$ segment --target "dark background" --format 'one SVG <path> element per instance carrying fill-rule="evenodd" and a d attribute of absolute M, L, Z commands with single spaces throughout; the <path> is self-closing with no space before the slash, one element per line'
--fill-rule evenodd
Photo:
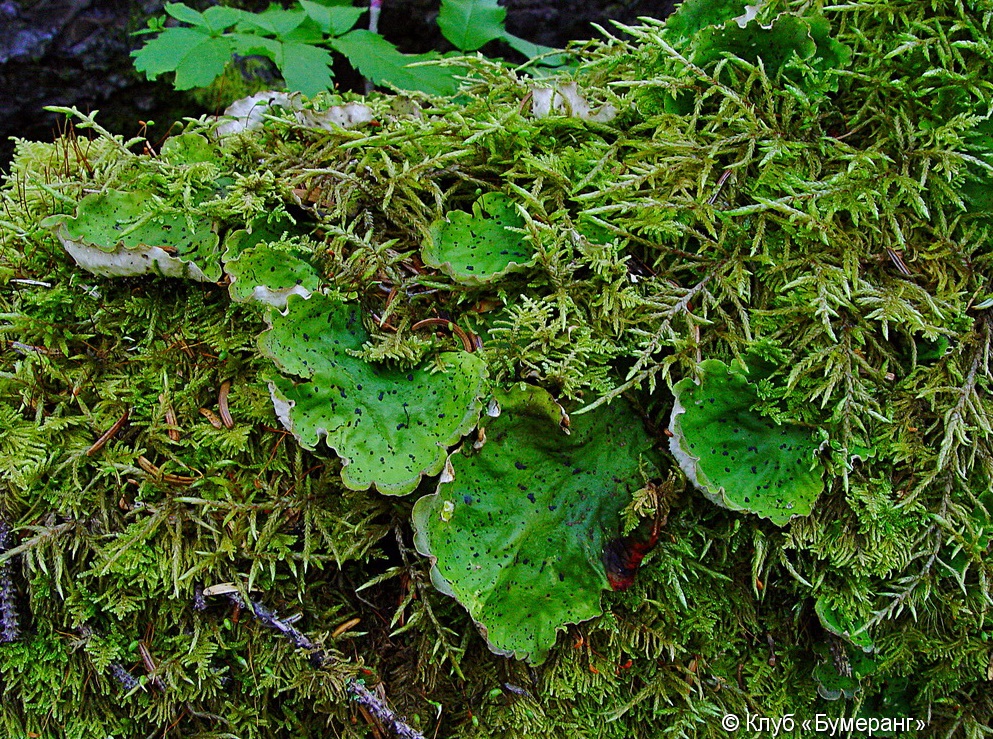
<path fill-rule="evenodd" d="M 148 17 L 160 14 L 164 0 L 142 0 L 138 2 L 79 0 L 41 0 L 37 2 L 0 0 L 0 169 L 6 169 L 14 146 L 9 137 L 48 141 L 58 134 L 59 116 L 42 110 L 45 105 L 75 106 L 84 111 L 100 110 L 99 122 L 110 130 L 128 136 L 139 134 L 144 120 L 154 120 L 159 124 L 149 131 L 149 137 L 162 136 L 173 120 L 213 112 L 187 94 L 174 92 L 167 78 L 150 83 L 135 73 L 128 53 L 144 42 L 132 33 L 146 26 Z M 663 18 L 672 10 L 676 0 L 627 0 L 622 2 L 565 0 L 505 0 L 508 31 L 531 41 L 560 48 L 570 40 L 591 38 L 599 34 L 591 23 L 611 27 L 610 20 L 631 24 L 640 16 Z M 440 0 L 385 0 L 379 31 L 406 52 L 452 49 L 435 24 Z M 359 80 L 343 60 L 335 81 L 344 89 L 358 89 Z M 484 52 L 507 57 L 512 52 L 498 43 L 484 48 Z M 251 0 L 235 4 L 258 11 L 268 3 Z M 208 0 L 187 0 L 187 4 L 202 7 L 214 4 Z"/>

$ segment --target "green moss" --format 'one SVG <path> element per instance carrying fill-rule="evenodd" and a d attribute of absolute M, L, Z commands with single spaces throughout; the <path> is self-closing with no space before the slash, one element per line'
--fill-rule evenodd
<path fill-rule="evenodd" d="M 457 99 L 368 100 L 378 126 L 318 131 L 279 111 L 257 131 L 214 139 L 210 122 L 188 122 L 185 138 L 156 157 L 79 116 L 74 134 L 50 144 L 22 143 L 0 197 L 0 510 L 12 527 L 13 587 L 24 639 L 0 646 L 0 668 L 11 699 L 0 712 L 4 736 L 143 736 L 170 731 L 189 736 L 372 735 L 344 689 L 353 676 L 383 687 L 394 708 L 427 736 L 724 736 L 721 715 L 912 715 L 930 721 L 921 734 L 980 733 L 989 723 L 989 488 L 993 479 L 989 283 L 993 262 L 985 200 L 990 18 L 982 6 L 892 0 L 851 8 L 824 7 L 825 26 L 783 2 L 762 12 L 810 23 L 813 57 L 784 59 L 778 76 L 754 58 L 715 58 L 702 69 L 655 23 L 586 48 L 575 81 L 588 99 L 618 110 L 610 122 L 529 114 L 528 87 L 508 70 L 481 61 Z M 42 220 L 75 218 L 86 197 L 109 192 L 150 192 L 167 211 L 210 224 L 224 250 L 257 247 L 227 235 L 272 224 L 264 243 L 297 248 L 319 278 L 313 299 L 339 295 L 356 315 L 363 335 L 340 359 L 388 370 L 419 365 L 426 378 L 467 340 L 497 388 L 523 380 L 552 392 L 576 420 L 624 394 L 663 446 L 675 390 L 705 362 L 763 359 L 748 410 L 778 427 L 825 429 L 825 486 L 809 515 L 777 526 L 672 486 L 657 501 L 636 495 L 620 516 L 630 529 L 664 503 L 670 520 L 630 590 L 602 595 L 603 615 L 562 632 L 539 669 L 491 654 L 463 607 L 431 587 L 429 563 L 411 549 L 410 500 L 349 488 L 336 455 L 306 449 L 279 425 L 264 373 L 274 371 L 256 343 L 267 327 L 259 305 L 232 303 L 226 286 L 153 276 L 105 279 L 81 271 Z M 433 226 L 471 208 L 483 192 L 501 192 L 517 205 L 530 264 L 485 283 L 462 283 L 420 258 Z M 194 611 L 196 590 L 229 582 L 288 617 L 335 658 L 319 671 L 289 644 L 215 595 Z M 832 644 L 849 654 L 871 643 L 874 668 L 839 688 L 851 701 L 822 699 Z M 215 427 L 224 387 L 233 428 Z M 678 94 L 692 104 L 678 115 L 661 98 Z M 117 681 L 114 665 L 142 681 L 135 691 Z M 100 449 L 92 445 L 126 413 L 128 417 Z M 142 661 L 142 648 L 154 658 L 158 690 Z M 850 50 L 850 60 L 832 56 L 832 39 Z"/>

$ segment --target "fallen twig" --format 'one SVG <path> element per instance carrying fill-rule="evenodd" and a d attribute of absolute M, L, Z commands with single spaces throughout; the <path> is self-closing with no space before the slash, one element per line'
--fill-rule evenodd
<path fill-rule="evenodd" d="M 20 635 L 14 588 L 13 584 L 10 559 L 0 562 L 0 643 L 8 643 L 16 641 Z M 0 553 L 8 551 L 10 544 L 10 527 L 5 520 L 0 519 Z"/>
<path fill-rule="evenodd" d="M 115 422 L 113 426 L 97 439 L 97 440 L 86 452 L 86 456 L 91 456 L 101 449 L 107 442 L 115 436 L 129 419 L 129 410 L 126 409 L 122 416 Z"/>
<path fill-rule="evenodd" d="M 238 593 L 225 593 L 229 600 L 236 605 L 253 613 L 262 624 L 280 633 L 291 641 L 296 647 L 308 651 L 311 662 L 317 667 L 321 667 L 330 663 L 334 658 L 315 644 L 304 634 L 274 611 L 254 600 L 245 601 Z M 409 726 L 389 708 L 387 704 L 356 679 L 350 679 L 346 684 L 346 689 L 356 702 L 396 735 L 400 739 L 426 739 L 424 735 Z"/>
<path fill-rule="evenodd" d="M 230 429 L 234 428 L 234 422 L 229 410 L 228 403 L 228 396 L 231 386 L 231 381 L 225 380 L 220 387 L 218 398 L 218 405 L 220 418 L 225 428 Z"/>

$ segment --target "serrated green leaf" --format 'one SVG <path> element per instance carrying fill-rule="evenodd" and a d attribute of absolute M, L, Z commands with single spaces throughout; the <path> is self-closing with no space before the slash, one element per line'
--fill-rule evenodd
<path fill-rule="evenodd" d="M 182 3 L 166 3 L 164 9 L 167 14 L 179 21 L 195 26 L 208 28 L 209 24 L 202 13 Z"/>
<path fill-rule="evenodd" d="M 444 219 L 431 225 L 431 238 L 422 246 L 421 253 L 425 264 L 440 269 L 462 284 L 477 285 L 487 283 L 530 264 L 534 253 L 533 248 L 516 229 L 524 228 L 524 220 L 511 199 L 500 193 L 485 193 L 473 205 L 473 214 L 462 211 L 450 211 Z"/>
<path fill-rule="evenodd" d="M 251 32 L 260 31 L 272 34 L 278 38 L 284 38 L 308 19 L 307 13 L 301 9 L 286 10 L 271 4 L 266 10 L 259 13 L 246 13 L 243 19 L 238 26 L 239 30 Z"/>
<path fill-rule="evenodd" d="M 309 98 L 332 87 L 332 69 L 333 60 L 330 53 L 324 49 L 307 44 L 287 42 L 282 44 L 281 58 L 277 63 L 288 90 L 301 92 Z"/>
<path fill-rule="evenodd" d="M 289 296 L 286 312 L 270 315 L 271 328 L 260 337 L 260 348 L 284 374 L 269 377 L 270 388 L 279 418 L 305 448 L 315 448 L 322 440 L 342 458 L 342 482 L 351 489 L 363 490 L 373 486 L 382 493 L 401 495 L 414 491 L 423 476 L 437 474 L 443 468 L 449 447 L 475 426 L 480 414 L 487 369 L 479 355 L 462 352 L 447 352 L 436 358 L 445 370 L 434 372 L 427 365 L 407 371 L 394 366 L 369 363 L 352 355 L 370 338 L 362 325 L 360 309 L 319 293 L 305 300 L 295 295 Z"/>
<path fill-rule="evenodd" d="M 794 425 L 780 425 L 750 409 L 758 400 L 757 389 L 740 372 L 731 370 L 720 360 L 706 360 L 699 365 L 703 380 L 698 386 L 692 378 L 684 378 L 673 387 L 675 402 L 670 423 L 670 449 L 685 473 L 709 500 L 728 509 L 750 511 L 782 527 L 794 516 L 807 516 L 824 486 L 821 470 L 814 467 L 820 441 L 813 438 L 810 430 Z"/>
<path fill-rule="evenodd" d="M 563 411 L 545 390 L 533 386 L 494 393 L 502 412 L 486 426 L 486 442 L 478 453 L 454 453 L 449 460 L 455 480 L 440 482 L 437 493 L 420 499 L 413 509 L 416 547 L 432 560 L 432 580 L 439 589 L 457 598 L 474 618 L 493 652 L 541 663 L 554 643 L 559 629 L 599 615 L 601 591 L 609 588 L 604 562 L 604 548 L 620 531 L 619 513 L 646 476 L 657 472 L 653 442 L 626 402 L 617 402 L 573 419 L 568 436 L 561 426 Z"/>
<path fill-rule="evenodd" d="M 504 33 L 500 38 L 506 42 L 512 48 L 530 59 L 547 54 L 550 55 L 543 58 L 540 63 L 545 66 L 554 67 L 563 65 L 568 62 L 569 55 L 562 53 L 552 54 L 561 50 L 537 44 L 509 33 Z"/>
<path fill-rule="evenodd" d="M 203 11 L 203 17 L 206 24 L 212 32 L 217 33 L 223 31 L 241 21 L 246 14 L 246 11 L 236 8 L 225 6 L 213 6 Z"/>
<path fill-rule="evenodd" d="M 302 23 L 290 32 L 279 37 L 283 42 L 295 42 L 319 46 L 324 43 L 326 39 L 326 35 L 313 20 L 307 17 Z"/>
<path fill-rule="evenodd" d="M 277 64 L 282 57 L 282 42 L 274 39 L 261 36 L 251 33 L 234 33 L 226 35 L 234 46 L 235 53 L 242 55 L 258 55 L 266 57 Z"/>
<path fill-rule="evenodd" d="M 316 23 L 323 33 L 333 36 L 339 36 L 352 29 L 366 9 L 346 6 L 328 6 L 309 0 L 301 0 L 300 4 L 312 20 Z"/>
<path fill-rule="evenodd" d="M 183 89 L 208 85 L 222 73 L 232 54 L 232 43 L 224 37 L 212 37 L 205 30 L 190 28 L 168 28 L 132 54 L 136 70 L 145 73 L 148 79 L 153 80 L 160 74 L 177 71 L 176 88 Z M 181 80 L 179 75 L 181 68 L 184 72 Z"/>
<path fill-rule="evenodd" d="M 173 85 L 178 90 L 182 90 L 205 87 L 209 85 L 219 76 L 223 73 L 226 66 L 232 59 L 233 50 L 231 42 L 226 37 L 206 37 L 203 43 L 192 49 L 182 60 L 176 68 L 176 75 Z"/>
<path fill-rule="evenodd" d="M 392 86 L 402 90 L 417 91 L 440 96 L 455 94 L 459 84 L 456 75 L 462 72 L 462 68 L 433 66 L 412 67 L 408 66 L 420 62 L 432 61 L 442 58 L 434 53 L 410 55 L 400 53 L 393 45 L 381 36 L 364 29 L 356 29 L 340 37 L 328 41 L 330 46 L 347 57 L 352 65 L 363 75 L 376 84 Z"/>
<path fill-rule="evenodd" d="M 463 51 L 475 51 L 490 41 L 504 37 L 505 33 L 504 23 L 507 10 L 497 4 L 497 0 L 442 0 L 437 23 L 444 36 L 457 48 Z"/>

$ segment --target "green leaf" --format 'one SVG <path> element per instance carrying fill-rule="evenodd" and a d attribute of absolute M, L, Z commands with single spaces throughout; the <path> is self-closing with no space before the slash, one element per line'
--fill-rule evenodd
<path fill-rule="evenodd" d="M 506 9 L 498 5 L 496 0 L 442 0 L 438 18 L 438 25 L 445 37 L 457 48 L 463 51 L 475 51 L 490 41 L 504 37 L 505 33 L 504 21 L 506 16 Z"/>
<path fill-rule="evenodd" d="M 750 511 L 782 527 L 794 516 L 807 516 L 824 486 L 821 470 L 816 468 L 816 455 L 822 441 L 813 439 L 810 430 L 794 425 L 777 425 L 774 421 L 751 410 L 758 399 L 757 389 L 740 372 L 731 370 L 720 360 L 706 360 L 699 365 L 704 378 L 699 386 L 689 377 L 674 385 L 675 402 L 670 423 L 670 450 L 687 476 L 706 497 L 716 504 L 729 509 Z"/>
<path fill-rule="evenodd" d="M 279 37 L 283 42 L 296 42 L 319 46 L 325 42 L 327 36 L 315 22 L 308 15 L 301 24 L 291 31 Z"/>
<path fill-rule="evenodd" d="M 791 57 L 795 56 L 803 60 L 812 58 L 818 49 L 810 33 L 810 25 L 802 18 L 784 13 L 778 17 L 769 28 L 753 20 L 741 28 L 736 22 L 730 22 L 720 27 L 709 27 L 702 30 L 694 39 L 695 51 L 690 59 L 697 65 L 703 67 L 723 57 L 726 52 L 753 63 L 761 58 L 767 73 L 773 78 Z"/>
<path fill-rule="evenodd" d="M 307 231 L 300 225 L 283 216 L 275 219 L 260 218 L 251 223 L 248 228 L 238 229 L 227 234 L 224 241 L 223 258 L 225 263 L 233 261 L 243 252 L 254 246 L 291 239 L 305 235 Z"/>
<path fill-rule="evenodd" d="M 225 6 L 213 6 L 204 10 L 203 17 L 207 26 L 212 32 L 217 33 L 221 32 L 243 20 L 247 13 L 241 9 Z"/>
<path fill-rule="evenodd" d="M 433 53 L 410 55 L 400 53 L 395 46 L 379 35 L 364 29 L 357 29 L 335 39 L 329 39 L 328 44 L 347 57 L 352 65 L 363 75 L 377 85 L 389 85 L 402 90 L 415 91 L 441 96 L 454 94 L 458 89 L 456 74 L 463 72 L 461 68 L 433 66 L 409 67 L 410 64 L 440 59 L 439 55 Z"/>
<path fill-rule="evenodd" d="M 167 14 L 179 21 L 195 26 L 209 28 L 210 24 L 200 12 L 182 3 L 166 3 L 164 9 Z"/>
<path fill-rule="evenodd" d="M 318 93 L 330 89 L 332 85 L 332 58 L 330 53 L 324 49 L 307 44 L 287 42 L 282 45 L 281 60 L 277 60 L 277 64 L 286 83 L 288 90 L 301 92 L 311 98 Z"/>
<path fill-rule="evenodd" d="M 308 17 L 307 13 L 301 9 L 287 10 L 271 5 L 266 10 L 260 13 L 246 13 L 243 20 L 239 25 L 239 30 L 246 31 L 250 33 L 257 30 L 272 34 L 278 38 L 284 38 L 302 24 Z"/>
<path fill-rule="evenodd" d="M 324 34 L 334 36 L 342 35 L 352 29 L 366 9 L 353 7 L 339 6 L 328 6 L 309 0 L 301 0 L 300 4 L 310 17 L 320 28 Z"/>
<path fill-rule="evenodd" d="M 524 221 L 512 199 L 498 192 L 485 193 L 473 205 L 473 214 L 462 211 L 450 211 L 445 219 L 432 224 L 430 240 L 422 246 L 421 253 L 425 264 L 440 269 L 462 284 L 478 285 L 490 282 L 532 263 L 534 249 L 516 229 L 523 229 Z"/>
<path fill-rule="evenodd" d="M 145 73 L 148 79 L 153 80 L 161 73 L 176 72 L 175 88 L 180 90 L 207 86 L 223 72 L 233 53 L 232 44 L 226 37 L 213 37 L 201 30 L 189 28 L 168 28 L 155 38 L 146 43 L 143 48 L 132 53 L 136 70 Z"/>
<path fill-rule="evenodd" d="M 189 53 L 177 67 L 174 83 L 175 89 L 182 90 L 207 87 L 219 76 L 223 73 L 226 66 L 232 59 L 232 47 L 230 42 L 222 36 L 208 39 Z"/>
<path fill-rule="evenodd" d="M 572 420 L 570 435 L 563 429 L 564 414 L 545 389 L 521 386 L 495 393 L 501 413 L 486 425 L 486 442 L 478 452 L 454 453 L 449 460 L 454 480 L 442 480 L 436 493 L 418 500 L 413 510 L 417 550 L 432 560 L 432 580 L 439 589 L 455 597 L 473 616 L 492 651 L 540 664 L 546 657 L 561 628 L 599 615 L 601 591 L 609 588 L 604 562 L 604 549 L 620 532 L 619 513 L 645 478 L 657 473 L 653 441 L 625 402 L 617 402 Z"/>
<path fill-rule="evenodd" d="M 462 352 L 446 352 L 436 358 L 443 372 L 426 365 L 409 371 L 384 364 L 372 364 L 352 355 L 370 338 L 362 325 L 360 308 L 316 292 L 307 301 L 295 295 L 289 296 L 286 313 L 270 315 L 271 328 L 260 337 L 260 349 L 286 374 L 269 377 L 271 394 L 281 421 L 306 448 L 315 448 L 322 439 L 342 458 L 342 482 L 351 489 L 362 490 L 374 486 L 383 494 L 404 495 L 414 490 L 423 476 L 441 472 L 450 447 L 477 424 L 487 369 L 479 355 Z"/>
<path fill-rule="evenodd" d="M 184 133 L 169 137 L 162 146 L 159 154 L 161 159 L 170 163 L 179 165 L 209 162 L 216 164 L 220 164 L 221 156 L 215 145 L 202 135 L 194 133 Z"/>
<path fill-rule="evenodd" d="M 861 651 L 851 651 L 842 645 L 838 645 L 850 674 L 841 674 L 828 646 L 823 644 L 815 644 L 814 650 L 822 660 L 814 669 L 813 677 L 817 684 L 817 693 L 826 700 L 833 701 L 843 698 L 849 700 L 854 698 L 862 689 L 862 679 L 876 672 L 879 666 L 876 659 Z"/>
<path fill-rule="evenodd" d="M 240 55 L 257 55 L 264 56 L 277 64 L 282 60 L 283 46 L 281 41 L 265 37 L 252 33 L 234 33 L 226 35 L 234 46 L 234 52 Z"/>
<path fill-rule="evenodd" d="M 563 65 L 568 62 L 569 56 L 564 53 L 552 54 L 552 52 L 562 51 L 552 47 L 536 44 L 527 40 L 509 33 L 504 33 L 500 38 L 506 42 L 512 48 L 530 59 L 547 54 L 551 56 L 545 56 L 540 63 L 544 66 L 554 67 Z"/>

